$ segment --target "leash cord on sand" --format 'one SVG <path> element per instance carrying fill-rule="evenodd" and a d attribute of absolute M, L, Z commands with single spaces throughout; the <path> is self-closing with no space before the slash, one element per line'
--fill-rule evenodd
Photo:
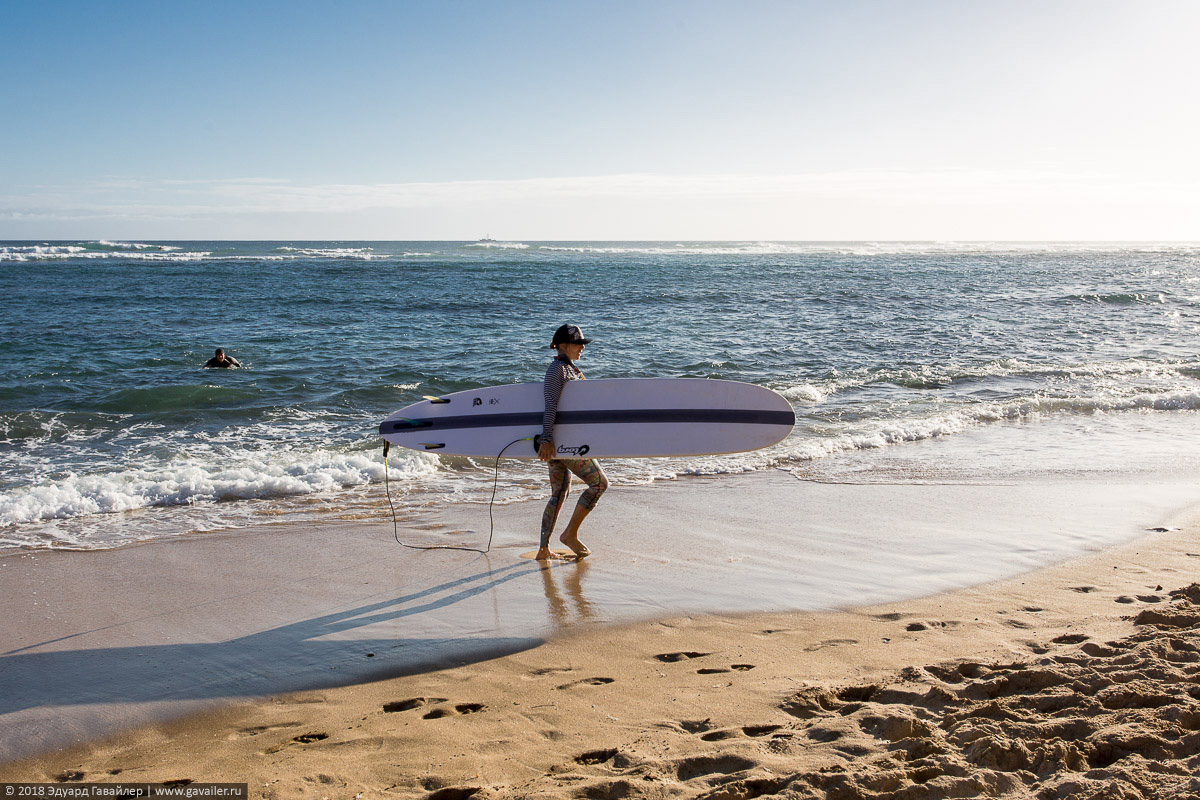
<path fill-rule="evenodd" d="M 387 462 L 387 457 L 390 443 L 385 439 L 384 443 L 383 458 L 385 469 L 385 491 L 393 521 L 395 541 L 405 548 L 424 550 L 452 550 L 487 554 L 491 548 L 494 532 L 494 525 L 493 506 L 497 492 L 499 467 L 500 459 L 505 451 L 513 445 L 523 441 L 533 441 L 534 437 L 526 437 L 515 440 L 504 446 L 495 458 L 495 469 L 492 494 L 489 503 L 489 535 L 487 545 L 485 549 L 456 546 L 441 545 L 423 546 L 412 545 L 401 541 L 398 532 L 398 521 L 390 493 L 390 486 Z"/>

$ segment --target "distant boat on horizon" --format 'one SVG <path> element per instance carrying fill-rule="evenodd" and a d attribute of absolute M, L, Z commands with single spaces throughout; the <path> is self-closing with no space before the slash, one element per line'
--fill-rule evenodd
<path fill-rule="evenodd" d="M 498 241 L 490 237 L 490 233 L 484 237 L 477 240 L 477 243 L 493 243 Z"/>

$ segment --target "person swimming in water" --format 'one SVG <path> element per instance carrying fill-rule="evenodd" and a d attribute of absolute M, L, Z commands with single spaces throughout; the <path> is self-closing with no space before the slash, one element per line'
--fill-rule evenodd
<path fill-rule="evenodd" d="M 217 348 L 214 357 L 204 364 L 204 368 L 238 368 L 242 367 L 241 363 L 231 356 L 226 356 L 222 348 Z"/>
<path fill-rule="evenodd" d="M 595 459 L 555 459 L 554 428 L 558 403 L 567 381 L 586 379 L 575 363 L 580 357 L 585 345 L 591 342 L 576 325 L 565 324 L 558 328 L 552 338 L 551 347 L 556 350 L 556 356 L 547 369 L 544 385 L 545 408 L 542 433 L 538 440 L 538 457 L 548 463 L 551 494 L 542 516 L 540 547 L 535 556 L 536 560 L 549 560 L 557 557 L 548 547 L 561 506 L 569 492 L 572 472 L 589 486 L 580 497 L 570 520 L 559 539 L 574 553 L 577 559 L 585 558 L 591 552 L 578 538 L 579 527 L 609 485 L 607 478 Z"/>

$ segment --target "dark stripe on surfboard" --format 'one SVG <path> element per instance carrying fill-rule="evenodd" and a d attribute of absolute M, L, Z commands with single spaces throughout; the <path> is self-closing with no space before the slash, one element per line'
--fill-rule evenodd
<path fill-rule="evenodd" d="M 626 409 L 613 410 L 559 411 L 556 420 L 556 425 L 585 424 L 632 424 L 637 423 L 658 424 L 681 423 L 732 424 L 794 425 L 795 417 L 792 411 L 780 411 L 741 409 Z M 382 435 L 418 430 L 424 432 L 477 428 L 525 426 L 541 426 L 543 417 L 541 412 L 486 414 L 386 420 L 379 426 Z"/>

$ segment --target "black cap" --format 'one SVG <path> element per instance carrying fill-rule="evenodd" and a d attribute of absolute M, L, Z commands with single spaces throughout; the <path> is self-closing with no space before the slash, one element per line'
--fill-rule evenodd
<path fill-rule="evenodd" d="M 555 347 L 560 344 L 587 344 L 592 342 L 592 340 L 584 337 L 582 330 L 578 326 L 571 324 L 564 324 L 557 329 L 552 338 L 551 347 Z"/>

